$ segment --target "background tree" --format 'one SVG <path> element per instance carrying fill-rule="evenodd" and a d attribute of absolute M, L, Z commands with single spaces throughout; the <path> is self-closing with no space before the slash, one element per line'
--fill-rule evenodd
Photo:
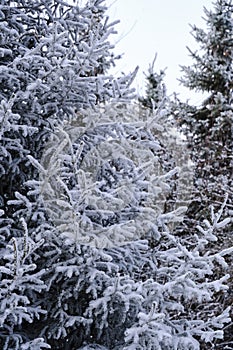
<path fill-rule="evenodd" d="M 160 70 L 159 74 L 155 71 L 154 67 L 157 56 L 158 55 L 156 55 L 153 61 L 148 70 L 148 72 L 146 75 L 146 84 L 145 97 L 139 97 L 139 101 L 143 106 L 152 110 L 159 107 L 160 105 L 164 106 L 165 99 L 166 100 L 168 100 L 165 83 L 164 84 L 165 70 Z"/>
<path fill-rule="evenodd" d="M 192 66 L 182 67 L 184 75 L 181 81 L 188 88 L 205 93 L 209 95 L 199 107 L 181 103 L 178 108 L 177 119 L 183 130 L 187 135 L 189 144 L 192 152 L 192 159 L 195 164 L 195 186 L 200 194 L 196 199 L 196 209 L 194 205 L 191 210 L 195 213 L 206 207 L 211 203 L 218 206 L 223 200 L 225 193 L 229 194 L 229 207 L 232 207 L 232 157 L 233 143 L 232 124 L 233 120 L 232 115 L 232 84 L 233 68 L 232 64 L 233 46 L 232 38 L 233 30 L 232 19 L 233 7 L 231 1 L 221 0 L 217 0 L 214 5 L 214 10 L 209 11 L 204 8 L 207 31 L 193 26 L 192 29 L 192 34 L 200 47 L 199 51 L 194 52 L 189 49 L 190 54 L 194 62 Z"/>
<path fill-rule="evenodd" d="M 207 97 L 200 106 L 194 106 L 189 103 L 183 103 L 177 100 L 175 115 L 182 131 L 186 134 L 188 144 L 190 148 L 195 171 L 194 176 L 194 190 L 185 221 L 187 227 L 181 226 L 181 232 L 186 234 L 192 232 L 197 223 L 204 220 L 208 215 L 210 204 L 218 209 L 227 193 L 228 199 L 224 216 L 232 216 L 233 194 L 232 190 L 233 170 L 233 111 L 232 107 L 233 49 L 233 8 L 232 1 L 226 0 L 215 0 L 213 10 L 204 9 L 206 25 L 206 30 L 192 26 L 192 34 L 199 46 L 199 50 L 194 52 L 188 49 L 194 64 L 182 68 L 184 74 L 180 81 L 187 87 L 196 91 L 205 93 Z M 212 244 L 208 249 L 217 250 L 219 246 L 228 247 L 232 245 L 232 238 L 233 226 L 230 224 L 219 234 L 217 243 Z M 225 334 L 225 345 L 231 340 L 232 328 L 227 328 Z M 232 300 L 231 292 L 226 300 L 219 301 L 225 304 L 231 304 Z M 232 259 L 228 261 L 232 266 Z M 232 283 L 229 288 L 232 289 Z"/>

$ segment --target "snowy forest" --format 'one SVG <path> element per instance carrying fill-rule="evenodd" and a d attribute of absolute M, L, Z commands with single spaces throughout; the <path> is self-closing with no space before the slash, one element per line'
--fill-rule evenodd
<path fill-rule="evenodd" d="M 132 84 L 137 74 L 137 69 L 114 76 L 110 69 L 122 58 L 114 53 L 113 38 L 117 31 L 118 21 L 112 21 L 107 14 L 108 6 L 105 0 L 68 1 L 64 0 L 0 0 L 0 272 L 0 350 L 7 350 L 209 350 L 233 350 L 232 304 L 233 300 L 233 152 L 233 4 L 231 0 L 214 0 L 211 8 L 204 8 L 205 28 L 198 28 L 193 23 L 191 33 L 200 49 L 193 51 L 191 46 L 186 53 L 192 57 L 191 66 L 182 66 L 181 76 L 176 78 L 188 89 L 203 93 L 203 99 L 199 106 L 180 100 L 175 91 L 171 97 L 167 94 L 163 70 L 156 71 L 154 61 L 150 65 L 142 85 L 146 85 L 144 96 L 138 96 Z"/>

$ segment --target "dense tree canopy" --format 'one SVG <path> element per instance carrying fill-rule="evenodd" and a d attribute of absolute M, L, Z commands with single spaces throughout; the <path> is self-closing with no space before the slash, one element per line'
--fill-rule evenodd
<path fill-rule="evenodd" d="M 225 199 L 218 208 L 210 207 L 210 216 L 196 227 L 194 236 L 178 236 L 174 227 L 183 220 L 185 207 L 176 201 L 179 165 L 171 152 L 170 135 L 168 131 L 174 124 L 171 117 L 171 108 L 162 79 L 163 72 L 157 74 L 151 69 L 149 77 L 148 96 L 141 99 L 141 104 L 132 101 L 134 94 L 131 84 L 136 72 L 116 78 L 109 74 L 109 69 L 116 59 L 110 40 L 116 23 L 110 23 L 103 0 L 65 2 L 61 0 L 23 0 L 15 1 L 1 0 L 0 5 L 0 93 L 1 97 L 0 116 L 0 348 L 6 350 L 37 350 L 49 348 L 56 350 L 90 349 L 101 350 L 164 350 L 199 349 L 204 343 L 212 347 L 217 339 L 224 337 L 223 326 L 230 322 L 228 306 L 216 304 L 216 294 L 224 299 L 228 290 L 227 258 L 233 249 L 208 251 L 209 246 L 217 240 L 217 235 L 230 223 L 230 218 L 223 213 L 228 204 Z M 221 90 L 213 98 L 228 99 Z M 221 110 L 220 118 L 231 112 L 231 108 Z"/>

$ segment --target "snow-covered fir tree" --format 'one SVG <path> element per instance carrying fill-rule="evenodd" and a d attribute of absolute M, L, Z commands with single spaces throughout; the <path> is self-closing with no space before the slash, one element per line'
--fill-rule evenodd
<path fill-rule="evenodd" d="M 36 232 L 34 242 L 31 235 L 34 230 L 40 232 L 39 223 L 46 223 L 46 216 L 43 210 L 36 208 L 37 199 L 34 193 L 28 195 L 27 181 L 38 178 L 38 170 L 29 162 L 28 155 L 40 160 L 45 142 L 55 125 L 73 115 L 81 108 L 90 107 L 107 100 L 121 97 L 123 101 L 133 92 L 128 88 L 133 75 L 123 76 L 118 79 L 105 75 L 108 68 L 113 64 L 115 59 L 108 38 L 115 31 L 105 14 L 106 9 L 102 1 L 90 1 L 84 6 L 79 6 L 78 2 L 71 4 L 60 1 L 32 1 L 1 1 L 0 7 L 1 43 L 1 82 L 0 86 L 1 102 L 0 112 L 1 142 L 0 152 L 1 176 L 0 194 L 1 216 L 1 266 L 9 265 L 8 270 L 1 271 L 1 279 L 4 283 L 1 287 L 3 300 L 9 299 L 6 304 L 2 303 L 3 318 L 1 324 L 1 348 L 21 348 L 22 343 L 27 343 L 29 331 L 19 329 L 24 319 L 31 323 L 34 316 L 39 317 L 38 306 L 31 306 L 35 288 L 33 282 L 39 271 L 43 271 L 43 259 L 35 265 L 35 249 L 29 249 L 25 244 L 25 254 L 20 257 L 16 251 L 24 249 L 23 238 L 27 229 L 31 240 L 30 245 L 37 247 L 41 239 Z M 27 283 L 15 285 L 16 271 L 20 271 L 19 275 L 27 274 Z M 21 270 L 14 268 L 16 261 L 25 265 Z M 41 285 L 36 289 L 36 293 L 44 288 L 44 282 L 37 278 Z M 30 348 L 35 349 L 36 344 L 28 342 Z M 21 312 L 19 319 L 13 314 Z M 21 223 L 22 219 L 26 223 L 24 229 Z M 7 283 L 6 272 L 10 278 Z M 40 340 L 36 341 L 39 349 Z M 12 281 L 11 287 L 7 286 Z M 32 278 L 32 284 L 28 282 Z"/>
<path fill-rule="evenodd" d="M 213 302 L 215 293 L 225 296 L 228 266 L 224 258 L 231 250 L 225 250 L 211 254 L 206 253 L 206 245 L 216 239 L 215 233 L 229 223 L 229 219 L 221 220 L 224 204 L 217 213 L 212 207 L 210 220 L 199 226 L 191 241 L 175 236 L 169 228 L 172 223 L 182 221 L 183 207 L 169 211 L 163 207 L 177 168 L 167 168 L 166 148 L 159 140 L 167 114 L 163 105 L 153 111 L 136 107 L 129 102 L 133 92 L 130 86 L 134 74 L 114 78 L 108 74 L 108 69 L 115 60 L 109 40 L 114 28 L 106 16 L 106 7 L 102 0 L 91 0 L 81 6 L 79 1 L 70 4 L 60 0 L 0 1 L 0 3 L 1 47 L 1 78 L 0 91 L 2 100 L 0 112 L 1 124 L 0 165 L 1 194 L 0 227 L 0 347 L 5 350 L 35 350 L 50 348 L 55 350 L 90 349 L 128 350 L 137 349 L 199 349 L 202 341 L 212 346 L 214 339 L 223 337 L 223 325 L 229 322 L 229 309 L 216 308 Z M 213 271 L 219 267 L 219 278 L 213 278 Z"/>
<path fill-rule="evenodd" d="M 139 102 L 145 107 L 151 109 L 155 109 L 156 107 L 158 108 L 163 102 L 163 106 L 164 106 L 164 102 L 168 99 L 166 91 L 166 87 L 164 82 L 165 70 L 160 70 L 159 74 L 156 72 L 154 67 L 156 61 L 157 55 L 156 55 L 151 65 L 150 66 L 146 75 L 146 92 L 145 90 L 146 96 L 144 97 L 139 97 Z"/>
<path fill-rule="evenodd" d="M 210 10 L 204 9 L 206 25 L 206 30 L 198 28 L 194 25 L 192 28 L 192 34 L 201 49 L 194 52 L 189 49 L 190 54 L 193 61 L 192 66 L 182 67 L 184 75 L 181 81 L 185 86 L 196 91 L 208 94 L 201 106 L 193 106 L 189 104 L 180 103 L 177 114 L 178 120 L 188 138 L 189 143 L 192 150 L 192 159 L 195 164 L 196 179 L 195 184 L 201 194 L 196 200 L 196 209 L 192 208 L 195 212 L 201 210 L 209 203 L 220 205 L 223 200 L 225 194 L 228 193 L 229 199 L 229 206 L 232 206 L 232 185 L 233 163 L 232 159 L 233 143 L 232 85 L 233 71 L 232 59 L 233 51 L 232 34 L 233 36 L 233 6 L 231 1 L 227 0 L 217 0 L 214 4 L 214 9 Z"/>
<path fill-rule="evenodd" d="M 190 55 L 193 60 L 193 65 L 182 67 L 183 75 L 181 81 L 187 88 L 207 94 L 200 106 L 194 106 L 189 103 L 183 103 L 177 100 L 175 115 L 182 131 L 186 134 L 195 168 L 194 183 L 195 191 L 193 191 L 192 200 L 189 206 L 186 219 L 186 228 L 181 227 L 181 231 L 192 232 L 197 223 L 208 218 L 210 205 L 218 209 L 227 194 L 228 200 L 222 217 L 232 217 L 233 195 L 232 189 L 233 179 L 233 110 L 232 105 L 233 51 L 233 5 L 231 0 L 215 0 L 212 11 L 204 8 L 206 30 L 192 26 L 192 34 L 199 46 L 199 50 L 195 51 L 189 50 Z M 218 241 L 208 249 L 217 250 L 220 246 L 226 248 L 232 245 L 232 238 L 233 228 L 232 219 L 227 226 L 218 236 Z M 226 330 L 224 343 L 227 347 L 232 335 L 232 327 Z M 232 296 L 230 292 L 227 300 L 220 300 L 225 305 L 232 303 Z M 232 257 L 228 262 L 232 266 Z M 228 270 L 232 277 L 232 269 Z M 229 288 L 232 290 L 232 281 Z"/>
<path fill-rule="evenodd" d="M 164 119 L 164 113 L 152 114 L 129 105 L 109 104 L 97 111 L 83 110 L 67 127 L 67 123 L 58 132 L 47 145 L 40 165 L 34 159 L 30 159 L 41 171 L 40 181 L 31 181 L 30 185 L 36 189 L 40 188 L 42 198 L 52 222 L 52 227 L 46 227 L 45 236 L 51 239 L 45 243 L 46 253 L 42 252 L 54 265 L 45 272 L 50 287 L 42 300 L 43 310 L 47 309 L 48 301 L 50 306 L 39 334 L 45 334 L 53 348 L 72 347 L 94 343 L 112 349 L 165 349 L 183 349 L 188 346 L 198 350 L 200 339 L 208 343 L 213 343 L 214 339 L 222 336 L 221 326 L 229 321 L 228 310 L 215 310 L 214 317 L 209 317 L 214 308 L 211 300 L 216 292 L 224 295 L 227 290 L 227 265 L 223 257 L 232 250 L 206 255 L 205 246 L 215 238 L 214 232 L 227 224 L 229 220 L 221 222 L 221 213 L 212 213 L 211 221 L 206 223 L 207 227 L 197 227 L 197 235 L 190 241 L 182 240 L 174 236 L 169 228 L 172 224 L 181 220 L 184 208 L 180 207 L 172 212 L 165 211 L 166 195 L 170 188 L 169 183 L 177 169 L 161 172 L 160 162 L 167 162 L 156 134 L 160 132 Z M 217 280 L 211 278 L 214 269 L 218 264 L 223 276 Z M 204 312 L 199 310 L 190 314 L 190 302 L 194 311 L 201 302 L 205 307 Z M 36 329 L 40 328 L 40 322 L 35 321 Z M 161 193 L 164 193 L 163 206 L 161 202 Z M 60 239 L 59 252 L 57 246 Z"/>

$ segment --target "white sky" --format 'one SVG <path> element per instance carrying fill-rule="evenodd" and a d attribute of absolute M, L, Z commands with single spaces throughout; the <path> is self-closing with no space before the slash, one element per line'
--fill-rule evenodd
<path fill-rule="evenodd" d="M 192 64 L 186 45 L 193 49 L 199 48 L 190 33 L 191 29 L 190 24 L 194 24 L 204 29 L 205 23 L 202 17 L 204 16 L 203 8 L 204 6 L 208 9 L 213 9 L 213 0 L 106 0 L 107 5 L 110 6 L 109 11 L 110 19 L 115 20 L 119 19 L 122 22 L 115 27 L 118 32 L 117 36 L 111 38 L 116 45 L 114 53 L 124 53 L 123 58 L 117 62 L 117 66 L 116 73 L 132 71 L 138 64 L 140 68 L 138 76 L 134 84 L 138 93 L 142 92 L 145 85 L 145 81 L 143 72 L 147 72 L 149 65 L 153 60 L 157 52 L 157 57 L 154 70 L 158 71 L 167 67 L 165 81 L 169 94 L 175 92 L 179 93 L 182 100 L 191 99 L 192 102 L 199 104 L 202 100 L 201 95 L 196 95 L 180 85 L 176 78 L 181 78 L 181 73 L 179 65 L 187 65 Z"/>

